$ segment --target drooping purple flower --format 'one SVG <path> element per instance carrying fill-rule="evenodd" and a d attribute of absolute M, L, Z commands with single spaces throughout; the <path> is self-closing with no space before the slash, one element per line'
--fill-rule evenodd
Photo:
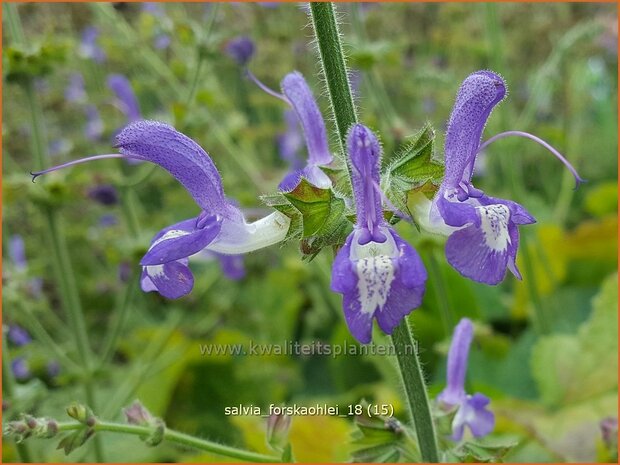
<path fill-rule="evenodd" d="M 27 261 L 25 251 L 25 245 L 23 239 L 20 235 L 12 235 L 9 240 L 9 256 L 15 267 L 19 271 L 25 271 L 27 267 Z"/>
<path fill-rule="evenodd" d="M 117 146 L 121 154 L 100 155 L 74 161 L 40 172 L 33 173 L 34 177 L 69 166 L 89 161 L 111 158 L 134 159 L 154 163 L 165 169 L 185 187 L 202 211 L 198 216 L 165 228 L 155 235 L 147 252 L 140 262 L 143 268 L 141 283 L 143 291 L 157 291 L 165 297 L 173 299 L 181 297 L 190 292 L 193 286 L 193 275 L 188 266 L 189 257 L 205 249 L 227 255 L 239 255 L 278 243 L 285 238 L 290 222 L 289 218 L 277 211 L 252 223 L 247 223 L 240 209 L 224 196 L 221 177 L 209 155 L 194 141 L 167 124 L 153 121 L 136 121 L 123 129 L 117 136 Z"/>
<path fill-rule="evenodd" d="M 279 189 L 285 192 L 293 190 L 297 185 L 302 177 L 306 179 L 312 184 L 321 188 L 329 188 L 332 184 L 330 179 L 319 167 L 329 165 L 333 161 L 333 156 L 329 148 L 327 133 L 324 121 L 313 95 L 306 81 L 299 72 L 292 72 L 285 76 L 281 83 L 282 91 L 285 99 L 291 106 L 294 111 L 298 121 L 302 127 L 308 153 L 308 158 L 305 167 L 298 168 L 294 163 L 292 171 L 288 173 L 279 185 Z M 289 135 L 288 144 L 294 144 L 294 136 Z M 289 128 L 293 125 L 287 121 Z"/>
<path fill-rule="evenodd" d="M 499 134 L 481 146 L 480 141 L 485 124 L 492 110 L 506 96 L 506 87 L 502 78 L 491 71 L 478 71 L 467 77 L 460 87 L 448 125 L 445 146 L 445 175 L 441 185 L 427 212 L 420 215 L 420 224 L 433 232 L 439 232 L 449 236 L 446 245 L 446 256 L 449 263 L 463 275 L 476 281 L 493 285 L 502 281 L 508 268 L 519 280 L 521 276 L 515 262 L 519 241 L 518 225 L 535 223 L 534 218 L 524 207 L 513 201 L 491 197 L 474 187 L 471 181 L 477 154 L 492 141 L 508 135 L 517 135 L 530 138 L 544 145 L 570 169 L 579 184 L 581 180 L 570 164 L 554 148 L 532 135 L 515 131 Z"/>
<path fill-rule="evenodd" d="M 67 101 L 72 103 L 83 102 L 86 100 L 86 96 L 84 80 L 82 74 L 78 72 L 75 72 L 70 74 L 69 83 L 65 90 L 65 98 Z"/>
<path fill-rule="evenodd" d="M 18 380 L 24 380 L 30 377 L 31 372 L 28 363 L 24 357 L 16 357 L 11 363 L 11 367 L 14 377 Z"/>
<path fill-rule="evenodd" d="M 452 439 L 459 442 L 463 436 L 466 425 L 475 437 L 481 437 L 487 435 L 493 430 L 495 423 L 494 413 L 487 409 L 490 399 L 479 393 L 468 395 L 465 390 L 465 381 L 469 352 L 473 337 L 473 324 L 468 318 L 462 318 L 455 328 L 448 355 L 447 370 L 447 387 L 438 395 L 437 400 L 442 408 L 448 411 L 456 410 L 452 425 Z"/>
<path fill-rule="evenodd" d="M 110 74 L 107 79 L 107 85 L 114 93 L 116 97 L 116 101 L 119 108 L 127 118 L 127 122 L 132 122 L 141 118 L 140 107 L 130 82 L 125 76 L 118 74 Z"/>
<path fill-rule="evenodd" d="M 108 206 L 114 205 L 118 203 L 119 198 L 117 189 L 111 185 L 100 185 L 93 187 L 88 190 L 88 196 L 92 199 L 103 205 Z"/>
<path fill-rule="evenodd" d="M 304 163 L 301 157 L 301 149 L 303 148 L 304 138 L 295 112 L 291 109 L 284 110 L 284 120 L 286 124 L 286 130 L 278 136 L 277 141 L 280 157 L 285 161 L 289 163 L 292 171 L 297 171 L 303 168 Z"/>
<path fill-rule="evenodd" d="M 104 128 L 99 112 L 95 105 L 87 105 L 84 109 L 86 115 L 86 119 L 85 134 L 88 139 L 95 141 L 99 140 L 103 134 Z"/>
<path fill-rule="evenodd" d="M 29 334 L 25 329 L 18 325 L 10 325 L 8 332 L 8 338 L 10 342 L 16 346 L 23 346 L 29 344 L 32 340 Z"/>
<path fill-rule="evenodd" d="M 253 40 L 246 36 L 239 36 L 228 41 L 225 48 L 226 53 L 240 66 L 245 66 L 253 56 L 256 48 Z"/>
<path fill-rule="evenodd" d="M 352 169 L 352 178 L 357 217 L 354 229 L 337 255 L 332 267 L 331 290 L 343 294 L 343 305 L 346 321 L 353 336 L 361 343 L 368 343 L 371 339 L 373 318 L 377 319 L 378 326 L 389 335 L 405 316 L 421 305 L 427 277 L 426 271 L 417 252 L 388 225 L 384 218 L 379 173 L 381 150 L 378 140 L 370 130 L 361 124 L 357 124 L 350 130 L 347 140 L 347 147 Z"/>
<path fill-rule="evenodd" d="M 87 26 L 82 33 L 82 38 L 79 51 L 82 57 L 89 59 L 91 59 L 97 63 L 103 63 L 106 59 L 106 55 L 102 48 L 98 45 L 99 29 L 93 26 Z"/>

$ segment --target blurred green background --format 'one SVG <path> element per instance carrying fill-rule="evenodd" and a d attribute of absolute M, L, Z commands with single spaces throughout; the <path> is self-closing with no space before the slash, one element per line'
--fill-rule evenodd
<path fill-rule="evenodd" d="M 328 290 L 332 252 L 326 249 L 312 262 L 302 262 L 295 243 L 245 256 L 246 277 L 236 282 L 225 278 L 216 261 L 192 264 L 196 283 L 190 296 L 174 302 L 138 290 L 134 274 L 152 236 L 165 226 L 198 214 L 198 208 L 179 184 L 163 170 L 117 160 L 101 161 L 53 174 L 32 184 L 28 172 L 34 169 L 31 109 L 41 109 L 46 167 L 89 155 L 112 153 L 112 137 L 127 121 L 105 79 L 112 73 L 124 74 L 132 84 L 144 118 L 166 121 L 195 140 L 211 155 L 222 175 L 226 194 L 245 208 L 266 210 L 258 196 L 274 192 L 288 167 L 278 154 L 277 136 L 285 131 L 284 104 L 256 88 L 226 48 L 235 37 L 249 36 L 257 47 L 248 68 L 273 89 L 290 70 L 303 72 L 324 111 L 332 141 L 336 142 L 306 9 L 298 4 L 18 4 L 24 34 L 3 15 L 3 324 L 25 327 L 34 339 L 24 346 L 7 341 L 5 356 L 27 362 L 28 372 L 3 399 L 4 420 L 23 412 L 65 419 L 64 409 L 71 400 L 84 401 L 81 376 L 62 363 L 52 372 L 48 364 L 57 360 L 47 340 L 33 334 L 43 329 L 71 359 L 78 359 L 53 270 L 45 212 L 55 212 L 68 245 L 92 347 L 101 355 L 125 298 L 129 303 L 118 346 L 96 374 L 97 414 L 106 419 L 122 421 L 121 408 L 137 398 L 174 429 L 234 445 L 265 452 L 265 424 L 259 417 L 225 417 L 224 407 L 238 405 L 301 404 L 392 403 L 400 420 L 407 420 L 394 359 L 376 356 L 274 356 L 266 357 L 200 356 L 200 344 L 299 341 L 355 344 L 343 321 L 340 297 Z M 442 155 L 443 133 L 460 82 L 471 72 L 488 67 L 506 79 L 510 95 L 491 115 L 484 138 L 505 130 L 530 131 L 562 151 L 588 181 L 575 191 L 571 176 L 543 147 L 522 139 L 497 142 L 483 156 L 474 182 L 487 193 L 520 202 L 539 220 L 523 229 L 518 262 L 525 278 L 520 283 L 511 276 L 493 288 L 464 279 L 445 262 L 442 242 L 401 223 L 397 231 L 416 246 L 431 273 L 423 305 L 409 317 L 419 343 L 432 398 L 445 385 L 445 356 L 452 329 L 462 315 L 475 320 L 476 334 L 468 374 L 469 391 L 487 394 L 497 418 L 496 437 L 511 438 L 517 443 L 503 459 L 512 462 L 603 461 L 612 459 L 598 423 L 617 414 L 617 6 L 611 3 L 500 4 L 350 3 L 337 5 L 361 121 L 380 133 L 387 161 L 402 141 L 429 121 L 437 130 L 437 156 Z M 352 443 L 353 419 L 329 417 L 295 417 L 291 432 L 293 451 L 299 461 L 347 461 L 358 445 Z M 220 458 L 164 445 L 150 449 L 136 438 L 102 434 L 108 461 L 212 461 Z M 53 440 L 27 441 L 37 461 L 91 460 L 90 443 L 65 458 Z M 81 44 L 84 28 L 96 26 L 105 60 L 98 63 Z M 71 101 L 65 93 L 74 72 L 83 75 L 85 94 Z M 27 265 L 11 260 L 11 238 L 23 237 Z M 91 189 L 104 187 L 115 198 L 103 205 Z M 16 461 L 15 448 L 5 441 L 3 461 Z M 99 113 L 99 123 L 88 118 L 89 105 Z M 388 338 L 376 331 L 375 342 L 389 344 Z"/>

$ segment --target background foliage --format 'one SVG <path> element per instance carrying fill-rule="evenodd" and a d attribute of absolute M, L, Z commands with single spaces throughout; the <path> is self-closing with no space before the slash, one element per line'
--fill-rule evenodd
<path fill-rule="evenodd" d="M 598 422 L 617 413 L 617 37 L 615 4 L 416 4 L 339 4 L 361 121 L 380 132 L 388 163 L 405 136 L 414 134 L 429 121 L 437 130 L 436 156 L 441 158 L 442 134 L 459 84 L 470 72 L 487 67 L 503 74 L 511 94 L 491 116 L 485 135 L 512 129 L 534 132 L 565 153 L 588 182 L 573 192 L 571 176 L 542 148 L 524 140 L 497 142 L 485 153 L 476 184 L 492 195 L 517 200 L 535 215 L 539 223 L 522 229 L 525 237 L 520 252 L 532 257 L 521 283 L 510 276 L 497 288 L 467 281 L 446 264 L 440 239 L 419 234 L 406 223 L 398 231 L 418 248 L 431 275 L 423 306 L 409 317 L 419 342 L 432 396 L 443 388 L 448 337 L 459 318 L 467 315 L 477 323 L 468 377 L 471 387 L 490 396 L 498 419 L 495 435 L 518 443 L 503 460 L 523 462 L 609 460 Z M 3 65 L 3 323 L 30 329 L 37 320 L 72 358 L 76 349 L 61 306 L 51 265 L 41 208 L 59 210 L 86 314 L 91 346 L 100 352 L 126 292 L 137 284 L 122 278 L 134 268 L 153 234 L 165 226 L 199 213 L 185 191 L 163 170 L 113 160 L 77 167 L 32 185 L 28 172 L 33 168 L 29 106 L 19 80 L 36 74 L 36 97 L 43 109 L 49 166 L 88 155 L 111 152 L 111 137 L 126 122 L 105 82 L 108 73 L 124 73 L 132 83 L 144 118 L 165 120 L 200 143 L 214 159 L 223 177 L 226 193 L 244 207 L 265 209 L 258 196 L 273 193 L 287 168 L 278 153 L 276 137 L 284 131 L 283 104 L 245 79 L 239 65 L 224 51 L 229 40 L 244 34 L 256 41 L 256 52 L 248 67 L 274 89 L 285 74 L 297 68 L 305 75 L 328 116 L 305 10 L 297 4 L 162 4 L 156 12 L 139 4 L 20 4 L 27 48 L 13 47 L 5 24 Z M 287 340 L 355 343 L 344 326 L 339 296 L 329 291 L 331 252 L 327 248 L 312 261 L 301 261 L 297 246 L 291 244 L 246 256 L 246 277 L 236 283 L 223 277 L 216 261 L 194 265 L 196 280 L 193 294 L 179 301 L 165 301 L 157 295 L 134 291 L 119 347 L 96 375 L 101 418 L 121 420 L 121 408 L 137 398 L 174 429 L 265 452 L 264 421 L 254 417 L 225 417 L 224 406 L 248 405 L 376 402 L 393 404 L 401 421 L 405 417 L 393 359 L 376 356 L 309 357 L 273 356 L 257 357 L 201 356 L 199 344 L 256 342 L 280 344 Z M 31 371 L 4 406 L 7 419 L 22 411 L 62 418 L 66 404 L 82 397 L 79 376 L 61 362 L 59 375 L 50 376 L 48 362 L 55 360 L 46 341 L 36 337 L 30 345 L 8 347 L 11 358 L 24 357 Z M 358 446 L 352 440 L 353 420 L 329 417 L 295 417 L 290 440 L 299 461 L 345 461 Z M 150 449 L 132 437 L 102 435 L 108 461 L 203 461 L 222 460 L 165 445 Z M 99 64 L 79 54 L 81 30 L 96 25 L 107 60 Z M 96 141 L 85 136 L 85 104 L 97 106 L 104 131 Z M 25 239 L 27 269 L 21 270 L 9 259 L 9 239 L 18 233 Z M 87 100 L 67 102 L 64 91 L 76 70 L 84 75 Z M 121 201 L 104 206 L 88 195 L 93 186 L 115 185 Z M 31 441 L 36 459 L 43 461 L 65 460 L 50 441 Z M 537 331 L 532 319 L 535 304 L 542 310 L 548 334 Z M 170 37 L 170 46 L 159 50 L 153 43 L 162 34 Z M 5 443 L 3 460 L 15 461 L 14 447 Z M 88 447 L 70 454 L 70 461 L 88 458 Z M 377 343 L 389 341 L 376 333 Z"/>

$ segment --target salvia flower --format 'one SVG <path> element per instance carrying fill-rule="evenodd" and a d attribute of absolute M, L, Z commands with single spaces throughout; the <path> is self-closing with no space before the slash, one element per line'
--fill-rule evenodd
<path fill-rule="evenodd" d="M 363 344 L 371 341 L 373 317 L 385 333 L 390 334 L 403 318 L 414 309 L 421 305 L 427 277 L 426 271 L 417 252 L 388 225 L 383 214 L 379 173 L 381 148 L 375 135 L 363 125 L 357 124 L 350 130 L 347 140 L 347 145 L 352 173 L 352 181 L 357 215 L 355 227 L 338 253 L 333 264 L 331 282 L 331 290 L 343 294 L 343 305 L 346 322 L 353 336 Z"/>
<path fill-rule="evenodd" d="M 82 38 L 79 51 L 83 58 L 91 59 L 97 63 L 103 63 L 106 59 L 106 55 L 102 48 L 98 45 L 99 30 L 93 26 L 87 26 L 82 33 Z"/>
<path fill-rule="evenodd" d="M 117 104 L 119 108 L 127 118 L 127 122 L 131 122 L 140 119 L 141 117 L 140 107 L 130 82 L 125 76 L 118 74 L 110 74 L 107 79 L 107 86 L 115 93 Z"/>
<path fill-rule="evenodd" d="M 9 240 L 9 256 L 15 267 L 18 271 L 22 272 L 27 269 L 27 262 L 25 250 L 25 246 L 24 241 L 21 235 L 12 235 Z"/>
<path fill-rule="evenodd" d="M 69 79 L 69 83 L 65 90 L 65 99 L 69 102 L 75 103 L 78 102 L 83 102 L 86 100 L 86 96 L 84 79 L 81 73 L 75 72 L 70 75 Z"/>
<path fill-rule="evenodd" d="M 291 172 L 279 185 L 279 190 L 286 191 L 294 189 L 302 177 L 306 179 L 312 184 L 320 188 L 329 188 L 332 184 L 330 179 L 319 167 L 329 165 L 333 161 L 333 156 L 329 148 L 327 133 L 324 121 L 313 95 L 302 74 L 298 72 L 292 72 L 285 76 L 281 83 L 282 92 L 294 111 L 303 130 L 308 154 L 307 164 L 304 168 Z"/>
<path fill-rule="evenodd" d="M 462 318 L 455 328 L 448 355 L 447 368 L 447 387 L 438 395 L 437 400 L 442 408 L 449 411 L 457 410 L 452 425 L 452 439 L 458 442 L 462 439 L 466 425 L 475 437 L 481 437 L 487 435 L 493 430 L 495 422 L 494 414 L 487 409 L 490 399 L 479 393 L 468 395 L 465 390 L 465 382 L 469 352 L 473 337 L 473 324 L 468 318 Z"/>
<path fill-rule="evenodd" d="M 463 275 L 476 281 L 493 285 L 502 281 L 508 268 L 520 280 L 520 274 L 515 262 L 519 239 L 518 225 L 535 223 L 534 218 L 524 207 L 513 201 L 491 197 L 474 187 L 471 181 L 477 154 L 490 143 L 499 138 L 511 135 L 517 135 L 533 139 L 547 148 L 569 168 L 579 184 L 581 179 L 563 156 L 543 141 L 527 133 L 511 131 L 497 135 L 481 146 L 480 141 L 485 124 L 492 110 L 506 96 L 506 84 L 500 76 L 490 71 L 478 71 L 467 77 L 459 89 L 448 125 L 445 146 L 445 176 L 428 212 L 421 214 L 420 224 L 435 232 L 439 232 L 449 236 L 446 245 L 446 256 L 449 263 Z"/>
<path fill-rule="evenodd" d="M 286 127 L 285 131 L 278 136 L 277 140 L 277 144 L 280 156 L 284 161 L 288 162 L 293 172 L 294 171 L 302 170 L 304 163 L 300 156 L 304 141 L 303 135 L 296 115 L 294 110 L 288 109 L 283 112 Z"/>
<path fill-rule="evenodd" d="M 31 373 L 28 363 L 24 357 L 16 357 L 11 363 L 11 369 L 15 378 L 18 380 L 24 380 L 30 377 Z"/>
<path fill-rule="evenodd" d="M 281 242 L 285 238 L 290 222 L 289 218 L 277 211 L 252 223 L 247 223 L 240 209 L 224 196 L 221 177 L 209 155 L 195 142 L 169 125 L 153 121 L 136 121 L 123 129 L 117 137 L 117 146 L 121 154 L 100 155 L 71 162 L 33 174 L 34 178 L 45 173 L 83 162 L 109 158 L 124 158 L 151 162 L 165 169 L 185 187 L 202 211 L 198 216 L 167 227 L 155 235 L 147 252 L 141 261 L 142 268 L 141 285 L 145 292 L 156 291 L 165 297 L 173 299 L 189 294 L 193 286 L 193 275 L 188 266 L 189 258 L 204 249 L 227 255 L 237 255 L 246 253 Z"/>
<path fill-rule="evenodd" d="M 10 325 L 8 331 L 8 339 L 16 346 L 23 346 L 29 344 L 32 340 L 29 334 L 25 329 L 18 325 Z"/>
<path fill-rule="evenodd" d="M 225 51 L 238 65 L 245 66 L 253 56 L 255 52 L 255 44 L 253 40 L 246 36 L 242 36 L 231 39 L 226 45 Z"/>

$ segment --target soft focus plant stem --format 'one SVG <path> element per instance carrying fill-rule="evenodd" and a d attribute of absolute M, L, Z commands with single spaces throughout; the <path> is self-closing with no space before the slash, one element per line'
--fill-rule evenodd
<path fill-rule="evenodd" d="M 409 410 L 414 422 L 416 434 L 423 462 L 432 463 L 439 462 L 438 452 L 435 431 L 423 374 L 419 362 L 417 346 L 413 338 L 406 318 L 393 331 L 392 338 L 407 397 Z"/>
<path fill-rule="evenodd" d="M 16 383 L 11 370 L 11 364 L 6 335 L 4 332 L 2 338 L 2 379 L 3 399 L 9 402 L 13 401 L 14 399 Z M 20 462 L 27 463 L 32 462 L 32 455 L 28 445 L 23 443 L 17 443 L 15 444 L 18 457 Z"/>
<path fill-rule="evenodd" d="M 265 455 L 228 446 L 195 437 L 169 429 L 166 429 L 163 436 L 166 441 L 226 457 L 257 463 L 270 463 L 281 462 L 279 457 Z M 104 431 L 123 434 L 133 435 L 143 437 L 148 437 L 153 431 L 152 427 L 127 424 L 100 421 L 98 420 L 92 428 L 98 432 Z M 78 430 L 84 428 L 84 424 L 77 422 L 69 423 L 58 423 L 58 432 L 66 432 Z"/>
<path fill-rule="evenodd" d="M 73 334 L 79 354 L 84 378 L 85 397 L 88 404 L 96 408 L 95 392 L 92 377 L 92 353 L 88 338 L 85 322 L 66 243 L 60 225 L 56 212 L 53 208 L 42 209 L 46 223 L 47 234 L 50 241 L 54 271 L 58 279 L 63 305 L 71 324 Z M 42 114 L 32 80 L 27 80 L 23 86 L 28 101 L 31 118 L 34 168 L 39 170 L 44 168 L 46 148 L 45 135 Z M 6 11 L 12 24 L 11 31 L 17 33 L 12 39 L 14 43 L 23 44 L 24 36 L 18 32 L 22 30 L 21 21 L 15 4 L 6 4 Z M 98 462 L 104 461 L 101 444 L 98 439 L 95 443 L 95 454 Z"/>
<path fill-rule="evenodd" d="M 347 132 L 351 126 L 357 122 L 357 116 L 349 84 L 346 65 L 333 3 L 310 3 L 312 20 L 323 70 L 342 148 L 345 154 Z M 416 347 L 406 321 L 405 319 L 395 328 L 392 338 L 405 388 L 408 404 L 414 423 L 423 462 L 438 462 L 438 454 L 435 433 L 425 385 L 416 350 L 410 350 Z"/>

